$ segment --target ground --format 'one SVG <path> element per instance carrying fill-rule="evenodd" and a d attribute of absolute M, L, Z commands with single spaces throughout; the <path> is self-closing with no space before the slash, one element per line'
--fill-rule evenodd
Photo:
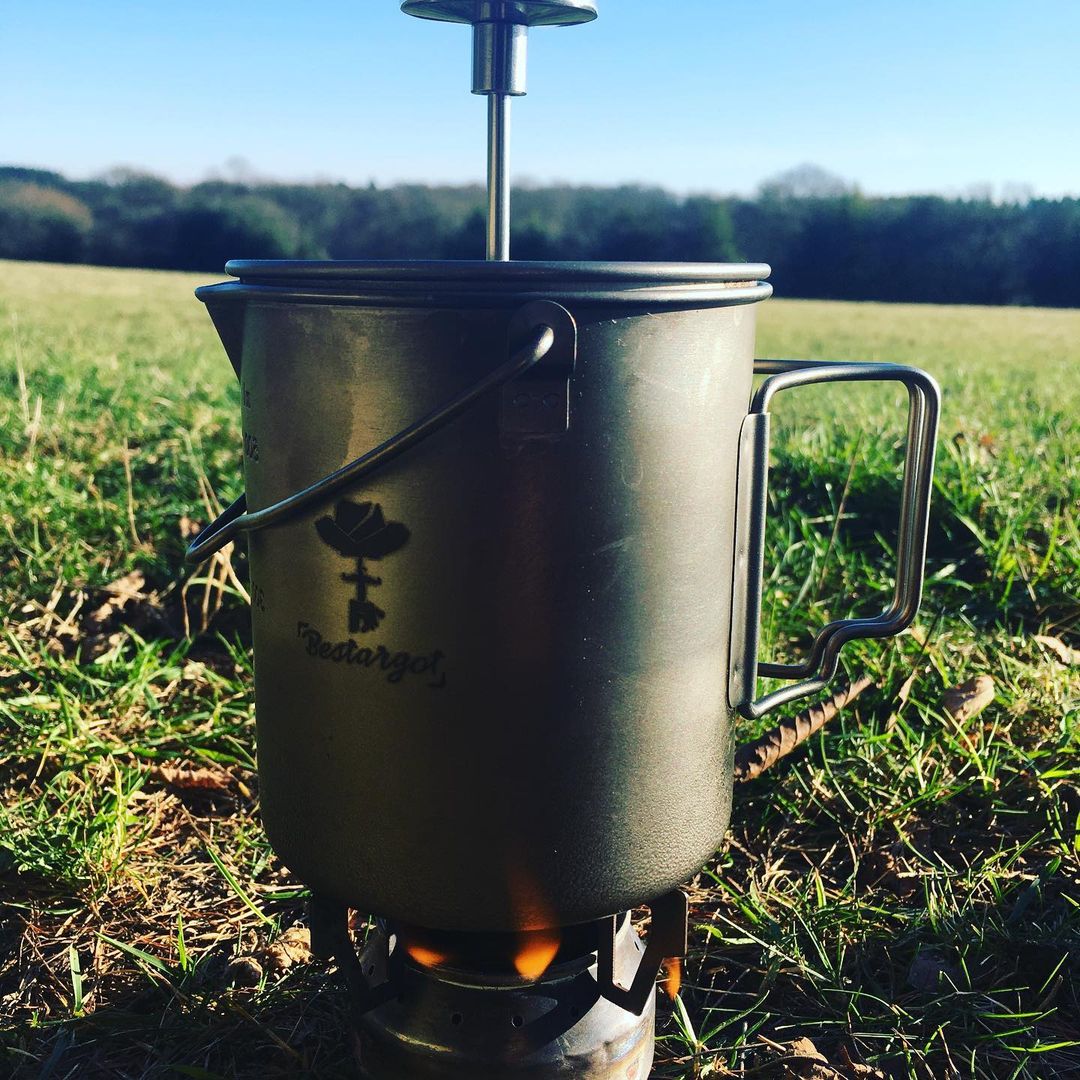
<path fill-rule="evenodd" d="M 0 263 L 0 885 L 0 1053 L 15 1077 L 350 1077 L 342 996 L 333 972 L 307 954 L 303 888 L 275 858 L 260 830 L 252 728 L 244 555 L 233 554 L 192 575 L 181 562 L 192 528 L 240 490 L 237 388 L 205 313 L 190 292 L 201 276 Z M 771 301 L 760 309 L 759 355 L 916 362 L 934 373 L 946 391 L 926 600 L 917 624 L 897 642 L 849 646 L 843 662 L 874 685 L 813 740 L 756 782 L 739 787 L 729 841 L 692 884 L 692 948 L 675 1002 L 663 995 L 656 1077 L 1080 1077 L 1080 864 L 1078 860 L 1080 689 L 1080 312 Z M 893 390 L 816 388 L 778 402 L 770 519 L 765 645 L 771 655 L 794 658 L 827 618 L 884 607 L 890 588 L 903 403 Z M 993 678 L 993 702 L 972 716 L 945 708 L 945 691 L 979 675 Z"/>

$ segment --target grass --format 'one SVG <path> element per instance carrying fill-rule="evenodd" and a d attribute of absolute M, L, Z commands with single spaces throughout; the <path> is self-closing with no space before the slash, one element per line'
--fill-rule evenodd
<path fill-rule="evenodd" d="M 180 559 L 192 525 L 239 491 L 236 386 L 188 275 L 0 264 L 0 802 L 0 1053 L 15 1077 L 351 1077 L 343 997 L 332 972 L 303 954 L 303 890 L 267 847 L 257 816 L 242 554 L 190 577 Z M 917 626 L 895 643 L 851 646 L 844 662 L 876 683 L 813 743 L 738 793 L 729 841 L 692 885 L 694 933 L 678 1002 L 663 1001 L 656 1077 L 802 1075 L 775 1048 L 809 1037 L 834 1076 L 1049 1078 L 1080 1075 L 1080 756 L 1076 648 L 1080 629 L 1080 312 L 913 307 L 772 301 L 761 310 L 760 355 L 919 362 L 940 379 L 946 394 L 926 602 Z M 770 654 L 792 658 L 827 619 L 880 606 L 889 587 L 902 408 L 892 390 L 817 388 L 782 397 L 777 410 L 765 633 Z M 941 705 L 943 691 L 978 673 L 995 678 L 994 704 L 967 722 L 952 721 Z"/>

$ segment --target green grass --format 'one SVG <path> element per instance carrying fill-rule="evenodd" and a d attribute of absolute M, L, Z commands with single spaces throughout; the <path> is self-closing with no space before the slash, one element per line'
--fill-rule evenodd
<path fill-rule="evenodd" d="M 273 856 L 258 825 L 241 554 L 191 578 L 181 566 L 186 530 L 240 490 L 236 387 L 210 324 L 190 291 L 201 277 L 0 263 L 0 893 L 0 1052 L 16 1076 L 352 1076 L 342 995 L 332 974 L 315 962 L 274 968 L 272 942 L 303 917 L 303 891 Z M 876 685 L 805 748 L 738 794 L 729 842 L 692 885 L 694 931 L 678 1008 L 663 1002 L 657 1077 L 785 1075 L 754 1070 L 761 1044 L 807 1037 L 835 1064 L 847 1053 L 896 1078 L 1080 1076 L 1079 673 L 1034 638 L 1041 632 L 1080 645 L 1080 312 L 916 307 L 772 301 L 761 310 L 760 355 L 918 362 L 940 379 L 946 395 L 925 607 L 917 625 L 897 642 L 849 647 L 845 665 L 871 674 Z M 794 657 L 827 619 L 882 606 L 890 585 L 903 404 L 891 390 L 819 388 L 782 396 L 777 408 L 765 629 L 769 654 Z M 940 708 L 943 690 L 983 672 L 996 679 L 997 700 L 977 718 L 957 725 Z M 255 956 L 263 967 L 239 978 L 234 958 Z M 126 603 L 106 586 L 135 572 Z"/>

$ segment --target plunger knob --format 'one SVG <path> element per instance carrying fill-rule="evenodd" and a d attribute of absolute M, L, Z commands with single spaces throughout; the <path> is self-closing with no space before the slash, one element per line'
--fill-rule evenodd
<path fill-rule="evenodd" d="M 434 20 L 474 24 L 486 21 L 511 22 L 527 26 L 573 25 L 592 21 L 597 18 L 596 4 L 587 0 L 404 0 L 402 10 L 411 15 Z"/>

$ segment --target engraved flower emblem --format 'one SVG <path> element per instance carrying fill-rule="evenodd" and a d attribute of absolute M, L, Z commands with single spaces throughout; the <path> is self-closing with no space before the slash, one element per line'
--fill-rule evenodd
<path fill-rule="evenodd" d="M 406 526 L 397 522 L 386 522 L 381 505 L 371 502 L 355 503 L 343 498 L 336 505 L 333 517 L 327 516 L 316 521 L 316 528 L 323 541 L 343 556 L 359 559 L 379 559 L 396 551 L 407 543 L 410 533 Z"/>

